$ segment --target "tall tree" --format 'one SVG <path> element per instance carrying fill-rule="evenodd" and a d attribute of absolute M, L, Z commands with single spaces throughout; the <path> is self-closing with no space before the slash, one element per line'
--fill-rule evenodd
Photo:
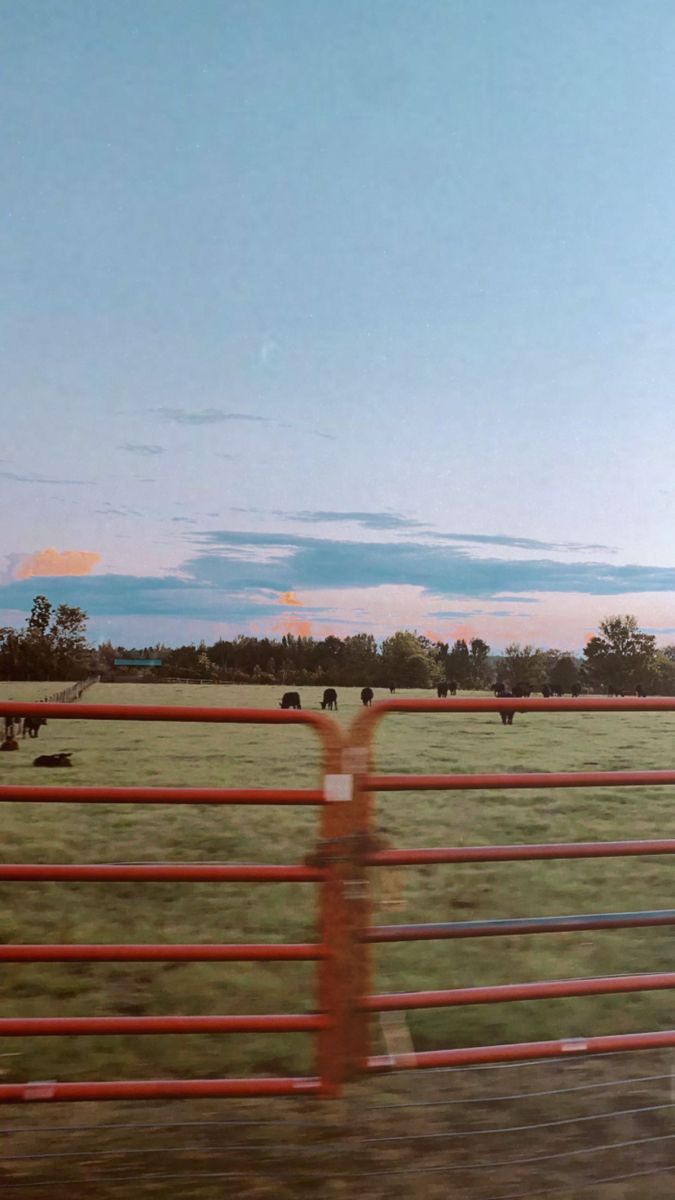
<path fill-rule="evenodd" d="M 632 690 L 648 678 L 656 662 L 656 641 L 654 636 L 641 632 L 635 616 L 628 614 L 622 616 L 610 616 L 600 623 L 600 633 L 591 638 L 584 649 L 585 673 L 591 685 L 599 689 Z"/>

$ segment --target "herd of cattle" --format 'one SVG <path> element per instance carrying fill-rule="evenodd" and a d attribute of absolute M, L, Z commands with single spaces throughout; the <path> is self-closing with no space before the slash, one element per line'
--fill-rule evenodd
<path fill-rule="evenodd" d="M 499 682 L 494 686 L 494 693 L 497 698 L 530 698 L 533 694 L 533 689 L 523 686 L 509 687 L 507 683 Z M 324 710 L 338 711 L 338 697 L 335 688 L 326 688 L 319 706 Z M 301 700 L 299 692 L 285 692 L 280 702 L 280 708 L 302 710 Z M 436 688 L 438 699 L 457 695 L 458 684 L 454 681 L 446 681 L 438 684 Z M 633 691 L 608 688 L 606 693 L 611 697 L 622 697 L 629 695 L 645 698 L 647 693 L 639 684 Z M 562 688 L 545 685 L 541 687 L 541 695 L 545 698 L 563 697 L 566 693 Z M 367 707 L 373 703 L 374 695 L 372 687 L 364 687 L 360 694 L 362 704 Z M 500 713 L 503 724 L 513 724 L 513 713 Z M 574 698 L 580 697 L 582 689 L 578 684 L 570 689 L 570 695 Z M 395 686 L 389 685 L 390 694 L 395 692 Z"/>

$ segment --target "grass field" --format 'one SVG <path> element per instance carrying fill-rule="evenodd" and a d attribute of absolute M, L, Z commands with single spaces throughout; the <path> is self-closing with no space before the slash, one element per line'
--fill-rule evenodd
<path fill-rule="evenodd" d="M 314 937 L 313 885 L 118 884 L 5 884 L 1 892 L 0 937 L 4 941 L 300 941 Z M 314 843 L 318 817 L 314 809 L 36 805 L 5 804 L 3 811 L 5 861 L 103 862 L 164 861 L 299 862 Z M 69 749 L 74 763 L 68 783 L 193 785 L 312 784 L 318 777 L 318 741 L 307 729 L 67 722 L 50 722 L 36 740 L 0 758 L 2 782 L 35 782 L 34 753 Z M 496 771 L 671 767 L 675 714 L 564 714 L 517 716 L 513 727 L 502 727 L 495 715 L 389 716 L 377 735 L 377 765 L 382 771 Z M 312 964 L 149 964 L 7 965 L 0 1004 L 2 1015 L 303 1011 L 313 1006 Z M 668 859 L 648 859 L 448 866 L 404 869 L 384 880 L 384 895 L 401 894 L 402 906 L 377 913 L 378 922 L 439 921 L 462 917 L 517 916 L 667 907 L 672 903 L 672 868 Z M 377 824 L 394 846 L 668 836 L 672 828 L 670 788 L 565 791 L 389 794 L 377 798 Z M 391 945 L 377 948 L 377 990 L 401 990 L 669 968 L 672 931 L 655 929 Z M 306 1069 L 311 1040 L 300 1035 L 233 1037 L 46 1039 L 1 1047 L 16 1052 L 7 1078 L 85 1078 Z M 408 1023 L 416 1048 L 651 1028 L 670 1023 L 671 999 L 668 993 L 643 994 L 409 1013 Z M 282 688 L 99 685 L 85 695 L 88 702 L 269 706 L 277 704 Z M 347 723 L 360 708 L 358 689 L 341 689 L 339 719 Z M 39 697 L 44 684 L 4 685 L 3 699 Z M 320 689 L 303 688 L 304 707 L 318 710 Z M 62 773 L 40 774 L 39 783 L 63 783 Z"/>
<path fill-rule="evenodd" d="M 310 885 L 118 884 L 9 884 L 0 886 L 0 940 L 7 942 L 276 941 L 311 940 L 315 934 L 314 888 Z M 15 862 L 217 861 L 299 862 L 314 843 L 319 818 L 315 809 L 36 805 L 4 804 L 2 859 Z M 37 742 L 25 739 L 18 753 L 0 755 L 0 782 L 63 783 L 63 775 L 37 772 L 30 766 L 36 752 L 72 751 L 74 766 L 66 779 L 74 784 L 311 785 L 319 779 L 318 741 L 307 729 L 50 721 Z M 517 715 L 513 727 L 502 727 L 495 714 L 386 717 L 377 735 L 377 769 L 386 772 L 514 771 L 671 767 L 675 714 L 558 714 Z M 311 964 L 8 964 L 2 968 L 1 1015 L 76 1015 L 306 1011 L 315 1006 Z M 672 905 L 672 864 L 667 858 L 448 866 L 403 869 L 385 879 L 382 898 L 400 895 L 402 907 L 377 909 L 377 923 L 575 913 L 666 907 Z M 671 835 L 671 788 L 568 791 L 388 794 L 377 798 L 377 824 L 394 847 L 529 841 L 612 839 Z M 377 950 L 377 991 L 401 990 L 670 969 L 673 934 L 668 928 L 392 945 Z M 312 1040 L 304 1035 L 5 1039 L 0 1045 L 0 1070 L 3 1080 L 167 1077 L 312 1071 Z M 672 996 L 656 993 L 409 1013 L 407 1025 L 416 1048 L 671 1027 Z M 283 688 L 97 685 L 82 698 L 87 702 L 219 705 L 249 707 L 276 707 Z M 2 699 L 37 699 L 58 685 L 2 684 Z M 349 722 L 360 709 L 358 689 L 340 689 L 339 721 Z M 246 1195 L 306 1195 L 257 1182 Z M 304 708 L 319 709 L 320 689 L 301 688 Z M 668 1195 L 638 1186 L 610 1194 L 631 1197 Z M 96 1120 L 110 1120 L 122 1107 L 101 1105 Z M 378 1026 L 374 1029 L 375 1050 L 385 1048 Z M 172 1195 L 158 1185 L 142 1195 Z M 194 1195 L 223 1195 L 206 1185 Z M 424 1196 L 447 1195 L 430 1184 Z"/>

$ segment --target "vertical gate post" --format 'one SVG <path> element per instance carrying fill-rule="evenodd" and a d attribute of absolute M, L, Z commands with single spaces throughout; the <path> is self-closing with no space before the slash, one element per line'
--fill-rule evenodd
<path fill-rule="evenodd" d="M 370 1014 L 362 1009 L 359 1002 L 361 997 L 370 994 L 372 987 L 372 947 L 362 936 L 372 922 L 372 898 L 366 866 L 366 856 L 372 848 L 373 838 L 371 797 L 363 785 L 370 768 L 371 751 L 369 734 L 366 729 L 363 737 L 356 737 L 344 752 L 343 759 L 353 778 L 352 827 L 353 852 L 350 859 L 347 886 L 349 910 L 351 953 L 349 1023 L 346 1033 L 346 1049 L 350 1078 L 360 1074 L 370 1052 Z"/>
<path fill-rule="evenodd" d="M 319 918 L 321 942 L 329 953 L 319 964 L 318 979 L 319 1010 L 330 1017 L 329 1026 L 319 1033 L 317 1047 L 318 1072 L 323 1097 L 336 1097 L 340 1095 L 347 1073 L 346 1043 L 350 1004 L 350 972 L 351 942 L 346 884 L 348 872 L 352 818 L 352 779 L 343 769 L 343 741 L 341 733 L 335 723 L 336 738 L 325 745 L 321 841 L 318 852 L 310 861 L 323 869 L 324 878 L 320 888 Z"/>

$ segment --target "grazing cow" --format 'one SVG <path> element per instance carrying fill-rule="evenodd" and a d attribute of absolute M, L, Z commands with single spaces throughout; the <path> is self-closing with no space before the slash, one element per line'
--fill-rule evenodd
<path fill-rule="evenodd" d="M 321 704 L 321 709 L 338 710 L 338 705 L 337 701 L 338 699 L 336 690 L 332 688 L 324 689 L 323 697 Z"/>
<path fill-rule="evenodd" d="M 437 694 L 438 698 L 447 698 L 448 692 L 448 682 L 443 682 L 437 684 Z"/>
<path fill-rule="evenodd" d="M 63 752 L 61 753 L 46 755 L 40 755 L 33 761 L 33 765 L 37 767 L 72 767 L 70 759 L 71 756 L 69 752 Z"/>
<path fill-rule="evenodd" d="M 575 684 L 571 690 L 571 694 L 572 698 L 578 698 L 581 694 L 581 685 Z"/>
<path fill-rule="evenodd" d="M 285 709 L 296 709 L 301 710 L 301 703 L 299 693 L 295 692 L 285 692 L 280 703 L 280 708 Z"/>
<path fill-rule="evenodd" d="M 495 688 L 495 696 L 498 698 L 513 698 L 514 692 L 508 688 L 502 683 L 498 683 Z M 503 710 L 499 714 L 503 725 L 512 725 L 515 713 L 512 711 Z"/>
<path fill-rule="evenodd" d="M 552 688 L 548 685 L 544 685 L 541 690 L 543 698 L 550 698 L 552 695 Z"/>
<path fill-rule="evenodd" d="M 511 694 L 516 698 L 527 698 L 531 696 L 531 689 L 524 685 L 516 685 L 513 689 Z"/>
<path fill-rule="evenodd" d="M 372 703 L 374 697 L 374 693 L 371 687 L 364 687 L 361 692 L 361 701 L 364 706 L 370 706 Z"/>
<path fill-rule="evenodd" d="M 607 694 L 609 697 L 622 698 L 624 697 L 624 690 L 619 690 L 619 687 L 609 686 L 607 689 Z"/>
<path fill-rule="evenodd" d="M 36 716 L 26 716 L 23 721 L 23 739 L 27 734 L 31 738 L 37 738 L 41 727 L 47 724 L 46 719 Z"/>

